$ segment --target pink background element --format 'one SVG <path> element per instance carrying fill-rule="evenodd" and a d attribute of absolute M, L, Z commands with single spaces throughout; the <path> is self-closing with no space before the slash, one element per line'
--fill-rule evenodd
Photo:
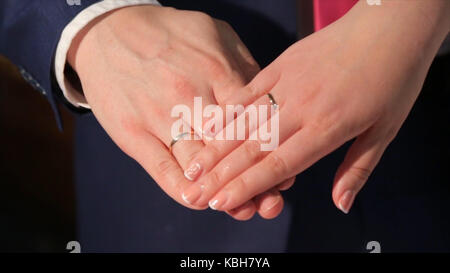
<path fill-rule="evenodd" d="M 358 0 L 314 0 L 314 25 L 316 31 L 321 29 L 325 27 L 341 17 L 342 16 L 353 7 L 353 5 L 357 3 Z"/>

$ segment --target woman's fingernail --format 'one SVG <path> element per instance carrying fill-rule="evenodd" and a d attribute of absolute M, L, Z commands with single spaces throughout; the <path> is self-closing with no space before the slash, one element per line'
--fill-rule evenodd
<path fill-rule="evenodd" d="M 183 192 L 182 197 L 183 201 L 188 204 L 192 204 L 190 202 L 187 198 L 185 194 Z"/>
<path fill-rule="evenodd" d="M 339 201 L 339 209 L 347 215 L 353 203 L 355 196 L 355 192 L 351 190 L 347 190 L 341 197 Z"/>
<path fill-rule="evenodd" d="M 198 163 L 193 163 L 189 168 L 184 171 L 184 175 L 188 180 L 193 181 L 199 176 L 202 169 L 202 166 Z"/>
<path fill-rule="evenodd" d="M 214 210 L 221 210 L 223 206 L 224 206 L 227 201 L 227 197 L 225 193 L 221 192 L 218 196 L 213 199 L 209 201 L 209 207 Z"/>
<path fill-rule="evenodd" d="M 277 196 L 275 200 L 271 200 L 270 202 L 263 202 L 263 204 L 261 204 L 261 209 L 263 212 L 267 212 L 269 211 L 278 205 L 282 199 L 282 197 L 281 196 Z"/>
<path fill-rule="evenodd" d="M 190 186 L 186 191 L 182 193 L 182 198 L 186 203 L 190 204 L 194 204 L 200 197 L 202 193 L 202 189 L 201 186 L 197 185 L 193 184 L 195 185 Z"/>
<path fill-rule="evenodd" d="M 216 198 L 215 200 L 211 200 L 209 203 L 209 207 L 214 210 L 216 210 L 216 206 L 218 202 L 218 201 Z"/>

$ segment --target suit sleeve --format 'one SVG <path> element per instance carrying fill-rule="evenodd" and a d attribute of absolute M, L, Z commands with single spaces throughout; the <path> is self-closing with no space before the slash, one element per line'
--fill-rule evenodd
<path fill-rule="evenodd" d="M 79 13 L 91 5 L 101 1 L 99 0 L 0 0 L 0 54 L 4 55 L 18 67 L 20 72 L 26 81 L 46 97 L 55 113 L 58 125 L 61 129 L 61 121 L 56 102 L 57 98 L 61 93 L 55 81 L 53 70 L 54 54 L 62 32 L 66 25 Z"/>
<path fill-rule="evenodd" d="M 66 26 L 61 35 L 56 51 L 54 64 L 55 76 L 58 84 L 67 102 L 72 106 L 74 111 L 81 111 L 84 109 L 91 109 L 81 91 L 81 85 L 76 74 L 66 62 L 67 53 L 75 36 L 90 22 L 94 19 L 110 11 L 124 7 L 138 5 L 160 5 L 158 1 L 154 0 L 106 0 L 92 5 L 81 12 Z"/>

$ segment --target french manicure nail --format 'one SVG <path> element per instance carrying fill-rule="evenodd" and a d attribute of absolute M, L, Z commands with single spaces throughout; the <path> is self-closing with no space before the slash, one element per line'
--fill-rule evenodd
<path fill-rule="evenodd" d="M 218 201 L 216 198 L 215 200 L 211 200 L 209 203 L 209 207 L 214 210 L 216 210 L 216 206 L 218 202 Z"/>
<path fill-rule="evenodd" d="M 188 204 L 192 204 L 190 202 L 187 198 L 185 194 L 183 192 L 182 197 L 183 201 Z"/>
<path fill-rule="evenodd" d="M 226 194 L 222 193 L 218 193 L 220 194 L 215 198 L 209 201 L 209 207 L 214 210 L 221 210 L 222 208 L 225 204 L 227 200 L 227 198 Z"/>
<path fill-rule="evenodd" d="M 353 203 L 355 196 L 355 192 L 351 190 L 347 190 L 341 197 L 339 201 L 339 209 L 347 215 Z"/>
<path fill-rule="evenodd" d="M 277 196 L 276 200 L 271 200 L 271 202 L 263 202 L 261 205 L 261 210 L 265 212 L 267 212 L 274 208 L 275 207 L 282 201 L 282 197 L 281 196 Z"/>
<path fill-rule="evenodd" d="M 193 163 L 191 166 L 184 171 L 184 175 L 188 180 L 193 181 L 198 177 L 202 169 L 201 165 L 198 163 Z"/>

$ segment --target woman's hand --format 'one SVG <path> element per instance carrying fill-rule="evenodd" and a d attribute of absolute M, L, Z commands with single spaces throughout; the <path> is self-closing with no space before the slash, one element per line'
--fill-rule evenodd
<path fill-rule="evenodd" d="M 182 204 L 181 193 L 192 183 L 183 176 L 183 169 L 187 168 L 187 164 L 204 145 L 202 141 L 178 141 L 173 148 L 174 158 L 168 149 L 172 140 L 171 129 L 172 125 L 178 118 L 171 118 L 171 110 L 175 105 L 182 104 L 193 109 L 194 97 L 202 97 L 204 105 L 213 104 L 221 104 L 225 98 L 234 95 L 254 77 L 260 69 L 242 42 L 229 25 L 200 12 L 184 11 L 150 5 L 123 8 L 107 14 L 94 21 L 79 34 L 69 51 L 68 59 L 80 78 L 85 96 L 95 116 L 106 131 L 121 149 L 143 166 L 167 194 Z M 246 206 L 229 213 L 237 219 L 246 219 L 252 216 L 257 208 L 251 200 Z M 271 200 L 273 193 L 260 196 L 257 200 Z M 196 209 L 202 209 L 206 206 L 189 206 Z M 192 124 L 192 120 L 185 120 L 187 124 Z M 275 196 L 280 196 L 277 190 Z"/>
<path fill-rule="evenodd" d="M 219 210 L 229 210 L 241 205 L 253 197 L 275 186 L 284 180 L 301 172 L 349 140 L 356 138 L 336 174 L 332 196 L 335 205 L 345 213 L 349 211 L 356 195 L 363 186 L 380 159 L 385 149 L 395 136 L 411 109 L 420 91 L 432 60 L 450 28 L 450 2 L 445 0 L 383 1 L 382 6 L 369 6 L 362 0 L 344 17 L 324 30 L 320 31 L 293 45 L 263 71 L 245 88 L 239 101 L 253 102 L 257 105 L 269 103 L 266 94 L 271 93 L 279 106 L 279 136 L 280 146 L 271 152 L 260 151 L 260 141 L 225 142 L 216 140 L 210 143 L 191 161 L 190 165 L 197 164 L 207 173 L 182 194 L 191 205 L 202 206 L 209 204 Z"/>

